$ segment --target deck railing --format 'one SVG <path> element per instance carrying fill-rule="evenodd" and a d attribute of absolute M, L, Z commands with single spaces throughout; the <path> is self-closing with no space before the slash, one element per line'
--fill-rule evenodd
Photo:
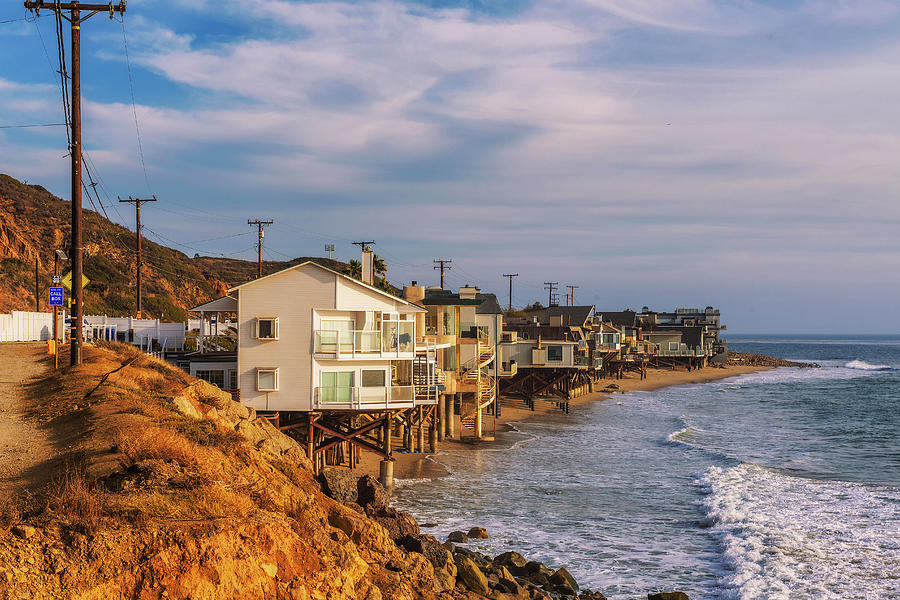
<path fill-rule="evenodd" d="M 376 330 L 357 330 L 349 331 L 327 330 L 315 330 L 314 335 L 314 352 L 318 354 L 348 355 L 352 356 L 371 357 L 382 355 L 394 356 L 414 352 L 414 344 L 415 322 L 385 322 L 384 328 Z"/>
<path fill-rule="evenodd" d="M 353 387 L 349 386 L 324 386 L 315 388 L 315 395 L 317 407 L 324 408 L 331 406 L 346 408 L 372 408 L 387 407 L 397 404 L 411 404 L 414 400 L 414 386 Z"/>

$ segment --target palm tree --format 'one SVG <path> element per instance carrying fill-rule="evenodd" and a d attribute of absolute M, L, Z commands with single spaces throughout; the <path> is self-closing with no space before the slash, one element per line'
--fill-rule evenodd
<path fill-rule="evenodd" d="M 348 264 L 346 274 L 351 277 L 358 279 L 362 279 L 362 266 L 360 261 L 353 259 L 351 259 Z"/>
<path fill-rule="evenodd" d="M 376 254 L 374 254 L 373 259 L 373 266 L 375 275 L 382 276 L 380 277 L 385 278 L 388 269 L 383 259 Z"/>

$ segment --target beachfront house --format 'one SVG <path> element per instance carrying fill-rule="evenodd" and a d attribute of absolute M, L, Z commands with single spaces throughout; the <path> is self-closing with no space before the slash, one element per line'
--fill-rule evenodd
<path fill-rule="evenodd" d="M 433 383 L 435 351 L 417 332 L 417 317 L 424 317 L 425 309 L 366 283 L 310 261 L 228 289 L 228 295 L 192 309 L 201 314 L 201 323 L 207 322 L 210 313 L 225 311 L 236 313 L 237 329 L 233 372 L 223 365 L 225 388 L 234 387 L 234 395 L 244 404 L 269 417 L 285 429 L 297 431 L 299 439 L 311 440 L 310 452 L 320 466 L 349 459 L 352 465 L 355 455 L 351 447 L 344 448 L 343 441 L 391 458 L 391 435 L 386 430 L 395 430 L 395 420 L 413 421 L 412 413 L 419 416 L 420 434 L 427 421 L 434 427 L 433 408 L 437 401 L 437 388 Z M 190 362 L 192 372 L 204 371 L 202 352 Z M 371 260 L 363 256 L 364 278 L 371 280 Z M 205 326 L 200 338 L 205 350 L 209 346 Z M 425 380 L 415 381 L 424 367 Z M 344 450 L 333 457 L 337 444 Z"/>
<path fill-rule="evenodd" d="M 457 414 L 461 435 L 467 433 L 478 440 L 486 437 L 485 416 L 497 414 L 497 380 L 504 375 L 500 371 L 498 351 L 499 342 L 503 335 L 502 311 L 494 294 L 483 294 L 478 288 L 467 285 L 454 292 L 437 287 L 418 286 L 414 283 L 404 289 L 404 298 L 424 308 L 424 341 L 435 347 L 438 358 L 437 370 L 442 373 L 441 398 L 438 404 L 439 438 L 456 436 Z"/>

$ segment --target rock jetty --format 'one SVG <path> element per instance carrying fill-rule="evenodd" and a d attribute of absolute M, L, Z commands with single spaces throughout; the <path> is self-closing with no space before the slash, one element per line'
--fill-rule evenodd
<path fill-rule="evenodd" d="M 817 363 L 796 362 L 759 354 L 733 352 L 729 350 L 728 357 L 728 365 L 743 366 L 776 367 L 821 368 Z"/>

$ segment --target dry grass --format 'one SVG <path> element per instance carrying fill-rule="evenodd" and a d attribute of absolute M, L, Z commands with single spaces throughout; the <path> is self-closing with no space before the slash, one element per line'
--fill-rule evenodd
<path fill-rule="evenodd" d="M 201 446 L 217 448 L 227 455 L 231 457 L 246 440 L 240 433 L 222 427 L 210 420 L 203 419 L 201 420 L 183 420 L 175 426 L 176 430 L 192 442 Z"/>
<path fill-rule="evenodd" d="M 139 433 L 133 432 L 119 432 L 114 439 L 115 445 L 119 451 L 125 454 L 134 462 L 151 459 L 173 460 L 184 469 L 192 471 L 200 471 L 204 457 L 193 443 L 177 432 L 171 429 L 159 427 L 150 427 Z"/>
<path fill-rule="evenodd" d="M 195 520 L 225 518 L 244 518 L 256 511 L 257 507 L 252 500 L 245 495 L 232 491 L 217 482 L 193 489 L 164 492 L 154 491 L 149 493 L 127 497 L 133 507 L 145 514 L 149 518 L 164 520 Z"/>
<path fill-rule="evenodd" d="M 55 517 L 87 531 L 94 531 L 99 528 L 104 518 L 108 516 L 110 504 L 110 494 L 105 488 L 87 480 L 82 471 L 77 467 L 69 466 L 53 482 L 50 492 L 46 496 L 45 511 Z"/>

